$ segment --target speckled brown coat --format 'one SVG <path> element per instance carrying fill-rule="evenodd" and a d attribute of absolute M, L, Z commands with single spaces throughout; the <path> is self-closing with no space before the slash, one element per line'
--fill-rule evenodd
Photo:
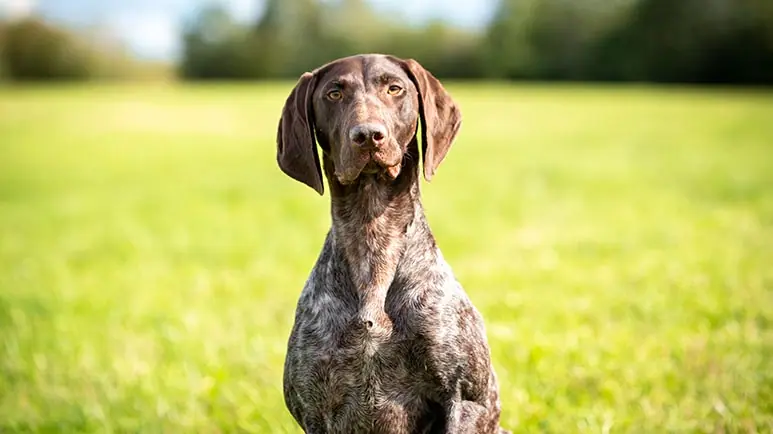
<path fill-rule="evenodd" d="M 430 179 L 448 150 L 461 124 L 459 108 L 437 80 L 416 62 L 383 55 L 364 55 L 341 59 L 303 75 L 284 106 L 278 134 L 278 162 L 283 172 L 323 194 L 323 168 L 331 193 L 332 226 L 299 299 L 285 363 L 284 394 L 288 409 L 306 433 L 504 433 L 499 426 L 500 407 L 497 380 L 491 365 L 490 354 L 482 318 L 460 286 L 435 243 L 421 206 L 419 184 L 421 154 L 425 178 Z M 417 138 L 419 119 L 423 127 L 421 153 Z M 317 140 L 322 151 L 322 166 L 316 151 Z"/>

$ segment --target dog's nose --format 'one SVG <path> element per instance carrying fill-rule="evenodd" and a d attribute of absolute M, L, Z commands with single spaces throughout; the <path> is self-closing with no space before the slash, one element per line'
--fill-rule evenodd
<path fill-rule="evenodd" d="M 374 123 L 368 123 L 364 124 L 361 124 L 354 127 L 350 130 L 349 135 L 350 140 L 357 146 L 363 146 L 380 147 L 385 142 L 386 136 L 386 128 L 382 125 Z"/>

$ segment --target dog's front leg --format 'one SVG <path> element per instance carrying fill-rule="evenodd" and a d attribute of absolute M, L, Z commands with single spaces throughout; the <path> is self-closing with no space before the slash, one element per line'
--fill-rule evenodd
<path fill-rule="evenodd" d="M 446 430 L 446 434 L 507 434 L 504 430 L 500 431 L 498 420 L 499 420 L 499 411 L 496 409 L 490 409 L 480 403 L 472 401 L 458 401 L 453 403 L 448 414 Z"/>

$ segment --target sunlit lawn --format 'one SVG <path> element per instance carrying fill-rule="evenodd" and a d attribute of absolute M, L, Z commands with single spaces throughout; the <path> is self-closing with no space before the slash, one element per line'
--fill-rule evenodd
<path fill-rule="evenodd" d="M 450 85 L 466 116 L 462 133 L 432 183 L 423 185 L 425 206 L 441 249 L 486 320 L 502 391 L 504 425 L 518 432 L 589 433 L 614 432 L 773 432 L 773 92 L 621 87 Z M 297 298 L 329 226 L 329 199 L 282 175 L 275 164 L 274 141 L 279 111 L 292 83 L 267 85 L 0 88 L 0 432 L 231 432 L 298 433 L 281 397 L 282 365 Z"/>

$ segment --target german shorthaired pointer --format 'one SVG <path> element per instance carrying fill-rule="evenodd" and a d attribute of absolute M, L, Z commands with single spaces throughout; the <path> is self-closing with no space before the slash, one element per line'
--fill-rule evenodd
<path fill-rule="evenodd" d="M 284 173 L 324 194 L 322 167 L 329 184 L 332 206 L 332 227 L 301 294 L 289 342 L 284 374 L 284 399 L 290 412 L 306 433 L 507 433 L 499 427 L 500 405 L 496 375 L 493 370 L 483 321 L 444 260 L 430 231 L 420 202 L 418 124 L 421 119 L 423 171 L 429 181 L 447 152 L 461 125 L 460 110 L 438 80 L 417 62 L 384 55 L 361 55 L 339 59 L 302 76 L 286 101 L 278 128 L 278 164 Z M 322 150 L 322 166 L 316 148 L 317 141 Z"/>

